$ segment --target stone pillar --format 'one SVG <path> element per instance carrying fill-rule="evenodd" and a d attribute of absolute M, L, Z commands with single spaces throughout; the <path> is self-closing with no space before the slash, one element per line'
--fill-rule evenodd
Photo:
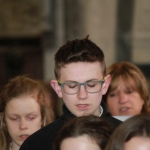
<path fill-rule="evenodd" d="M 133 24 L 132 43 L 132 59 L 134 63 L 139 64 L 150 64 L 150 1 L 148 0 L 136 0 L 135 3 L 134 17 Z"/>
<path fill-rule="evenodd" d="M 88 1 L 85 6 L 85 19 L 84 26 L 85 24 L 86 33 L 89 34 L 91 39 L 98 45 L 99 45 L 104 52 L 105 56 L 106 64 L 107 66 L 115 61 L 115 44 L 116 18 L 116 9 L 117 3 L 116 5 L 116 0 L 110 1 L 112 0 L 103 0 L 105 1 L 99 0 L 88 0 Z"/>
<path fill-rule="evenodd" d="M 69 1 L 71 0 L 66 0 L 66 4 L 67 4 L 66 8 L 66 12 L 67 20 L 66 29 L 67 39 L 82 38 L 86 36 L 87 35 L 89 35 L 89 38 L 99 46 L 104 52 L 106 58 L 106 64 L 108 65 L 114 62 L 115 60 L 115 40 L 116 20 L 116 11 L 117 3 L 116 5 L 117 0 L 93 0 L 75 0 Z"/>

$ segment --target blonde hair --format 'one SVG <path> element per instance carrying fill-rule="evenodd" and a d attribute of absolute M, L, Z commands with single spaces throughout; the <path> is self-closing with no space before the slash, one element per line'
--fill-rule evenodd
<path fill-rule="evenodd" d="M 118 86 L 119 82 L 119 79 L 123 79 L 127 84 L 139 93 L 141 97 L 144 101 L 144 103 L 143 107 L 142 112 L 149 112 L 150 107 L 149 92 L 149 88 L 148 83 L 144 75 L 140 69 L 138 67 L 131 63 L 124 61 L 121 62 L 112 64 L 112 65 L 107 68 L 106 73 L 111 75 L 111 82 L 108 90 L 105 96 L 104 95 L 104 100 L 107 101 L 107 97 L 110 92 L 115 90 Z"/>
<path fill-rule="evenodd" d="M 17 76 L 9 81 L 4 87 L 0 95 L 0 111 L 1 115 L 0 120 L 0 150 L 9 150 L 9 146 L 11 141 L 11 139 L 7 130 L 5 123 L 5 108 L 8 102 L 15 98 L 24 96 L 29 95 L 35 98 L 39 104 L 40 106 L 41 113 L 42 119 L 42 127 L 50 123 L 54 120 L 54 113 L 51 107 L 51 104 L 49 99 L 45 98 L 44 92 L 41 87 L 38 81 L 32 79 L 26 76 Z"/>

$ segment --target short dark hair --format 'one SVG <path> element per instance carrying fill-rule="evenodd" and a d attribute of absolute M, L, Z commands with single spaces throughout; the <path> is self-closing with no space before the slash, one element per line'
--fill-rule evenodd
<path fill-rule="evenodd" d="M 103 52 L 95 43 L 88 39 L 89 36 L 85 37 L 87 38 L 81 39 L 77 39 L 70 41 L 69 41 L 61 47 L 59 49 L 56 53 L 55 56 L 55 71 L 54 69 L 56 79 L 59 79 L 60 77 L 60 68 L 65 66 L 66 65 L 70 63 L 83 62 L 95 62 L 97 61 L 101 63 L 102 70 L 103 70 L 102 74 L 105 75 L 106 70 L 104 58 L 104 54 Z"/>
<path fill-rule="evenodd" d="M 55 141 L 54 146 L 54 150 L 60 150 L 60 148 L 61 144 L 64 139 L 69 138 L 81 136 L 86 134 L 87 135 L 91 138 L 90 139 L 94 140 L 97 145 L 102 149 L 104 149 L 114 129 L 114 127 L 112 126 L 107 122 L 100 117 L 92 115 L 88 115 L 90 116 L 75 117 L 77 118 L 72 119 L 63 126 L 58 135 Z"/>

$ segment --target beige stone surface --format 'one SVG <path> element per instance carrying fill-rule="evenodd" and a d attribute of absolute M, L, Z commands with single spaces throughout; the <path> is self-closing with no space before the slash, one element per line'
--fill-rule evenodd
<path fill-rule="evenodd" d="M 85 20 L 84 24 L 85 28 L 85 32 L 87 32 L 90 36 L 91 40 L 92 40 L 103 50 L 105 55 L 106 61 L 107 66 L 115 61 L 115 41 L 116 23 L 116 6 L 117 8 L 116 2 L 118 1 L 114 0 L 93 0 L 88 0 L 88 1 L 85 6 Z"/>
<path fill-rule="evenodd" d="M 135 3 L 135 7 L 134 16 L 133 25 L 132 42 L 132 56 L 133 62 L 137 63 L 138 64 L 149 64 L 150 62 L 150 1 L 148 0 L 136 0 Z"/>
<path fill-rule="evenodd" d="M 44 16 L 43 11 L 44 13 L 44 4 L 45 0 L 4 0 L 0 0 L 0 37 L 11 37 L 30 36 L 37 36 L 43 32 L 45 30 L 47 30 L 47 26 L 43 24 L 44 18 L 45 20 Z M 47 23 L 46 21 L 45 24 Z"/>

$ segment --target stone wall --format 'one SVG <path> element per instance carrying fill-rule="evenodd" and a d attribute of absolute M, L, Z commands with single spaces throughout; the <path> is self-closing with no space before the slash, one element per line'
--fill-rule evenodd
<path fill-rule="evenodd" d="M 38 36 L 42 34 L 45 30 L 50 30 L 51 28 L 51 26 L 49 22 L 47 22 L 48 18 L 45 18 L 44 9 L 46 0 L 4 0 L 0 0 L 0 37 L 25 37 Z M 50 13 L 48 15 L 50 18 Z"/>
<path fill-rule="evenodd" d="M 150 64 L 150 1 L 148 0 L 136 0 L 135 3 L 135 7 L 134 16 L 133 25 L 132 42 L 132 59 L 134 63 L 139 64 Z"/>

